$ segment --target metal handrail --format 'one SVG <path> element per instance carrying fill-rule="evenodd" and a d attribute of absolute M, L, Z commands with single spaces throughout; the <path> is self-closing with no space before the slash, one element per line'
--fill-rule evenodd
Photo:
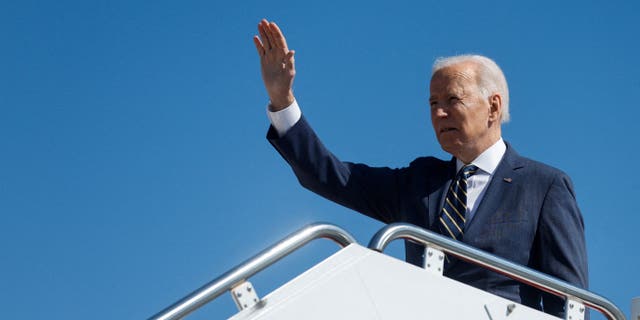
<path fill-rule="evenodd" d="M 250 277 L 269 266 L 311 241 L 320 238 L 326 238 L 332 240 L 343 247 L 356 242 L 355 238 L 341 228 L 335 225 L 326 223 L 313 223 L 289 235 L 282 240 L 235 267 L 221 276 L 211 281 L 182 299 L 153 316 L 148 320 L 166 320 L 180 319 L 199 308 Z"/>
<path fill-rule="evenodd" d="M 368 247 L 381 253 L 391 241 L 401 238 L 410 240 L 417 243 L 436 247 L 456 257 L 483 267 L 555 295 L 570 299 L 576 299 L 588 306 L 597 310 L 613 320 L 625 320 L 625 317 L 618 307 L 608 300 L 600 296 L 537 271 L 517 264 L 474 248 L 462 243 L 416 226 L 406 223 L 393 223 L 379 230 L 371 240 Z"/>

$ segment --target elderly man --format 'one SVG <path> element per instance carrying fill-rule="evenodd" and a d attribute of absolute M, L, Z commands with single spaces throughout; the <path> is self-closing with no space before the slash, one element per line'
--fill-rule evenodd
<path fill-rule="evenodd" d="M 461 56 L 439 59 L 434 65 L 430 88 L 431 121 L 440 146 L 454 157 L 450 160 L 422 157 L 415 160 L 407 167 L 398 169 L 382 168 L 341 161 L 322 144 L 302 114 L 293 94 L 292 87 L 295 74 L 294 51 L 288 49 L 285 38 L 276 24 L 263 19 L 258 26 L 260 36 L 253 39 L 260 58 L 263 78 L 270 99 L 268 115 L 272 124 L 267 135 L 268 139 L 290 165 L 303 186 L 322 196 L 383 222 L 408 222 L 437 232 L 496 255 L 543 272 L 581 287 L 587 288 L 587 263 L 582 216 L 578 208 L 570 178 L 561 171 L 518 155 L 511 145 L 502 140 L 501 124 L 509 119 L 507 83 L 501 70 L 491 59 L 480 56 Z M 564 315 L 564 301 L 495 273 L 459 260 L 452 260 L 444 267 L 446 276 L 557 316 Z M 424 248 L 413 243 L 405 242 L 407 262 L 422 266 L 424 262 Z"/>

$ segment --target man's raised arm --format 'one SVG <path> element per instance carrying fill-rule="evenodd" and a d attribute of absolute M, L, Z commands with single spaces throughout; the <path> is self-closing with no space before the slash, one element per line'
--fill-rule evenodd
<path fill-rule="evenodd" d="M 258 53 L 260 57 L 262 76 L 265 86 L 271 102 L 269 108 L 271 112 L 276 112 L 286 108 L 295 101 L 292 88 L 295 75 L 294 55 L 294 51 L 288 49 L 285 37 L 277 25 L 273 22 L 269 22 L 264 19 L 258 24 L 258 29 L 260 36 L 254 36 L 253 39 Z"/>

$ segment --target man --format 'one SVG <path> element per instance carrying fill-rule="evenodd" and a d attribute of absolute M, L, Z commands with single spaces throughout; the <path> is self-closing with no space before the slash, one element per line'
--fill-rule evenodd
<path fill-rule="evenodd" d="M 587 288 L 587 264 L 582 215 L 577 206 L 571 181 L 563 172 L 538 162 L 520 156 L 501 138 L 501 124 L 509 119 L 507 83 L 501 70 L 492 60 L 481 56 L 460 56 L 438 60 L 434 65 L 430 88 L 431 121 L 441 147 L 454 157 L 449 161 L 428 157 L 417 158 L 407 167 L 399 169 L 381 168 L 341 161 L 322 144 L 301 113 L 292 91 L 292 85 L 295 74 L 294 51 L 288 49 L 285 38 L 276 24 L 263 19 L 258 26 L 260 37 L 253 37 L 260 58 L 263 78 L 270 100 L 268 115 L 272 124 L 266 137 L 290 165 L 303 186 L 327 198 L 385 223 L 408 222 L 437 232 L 496 255 L 543 272 L 581 287 Z M 453 260 L 444 267 L 446 276 L 557 316 L 564 315 L 564 300 L 463 261 Z M 424 248 L 406 241 L 406 260 L 421 267 L 424 262 Z"/>

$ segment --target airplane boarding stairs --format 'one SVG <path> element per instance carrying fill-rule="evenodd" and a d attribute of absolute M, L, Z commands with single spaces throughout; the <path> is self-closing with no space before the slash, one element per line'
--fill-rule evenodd
<path fill-rule="evenodd" d="M 267 319 L 457 319 L 517 320 L 542 319 L 560 319 L 555 317 L 442 276 L 444 253 L 466 260 L 551 293 L 566 298 L 566 319 L 583 320 L 587 307 L 597 310 L 610 319 L 625 320 L 624 316 L 620 309 L 603 297 L 531 269 L 521 266 L 421 228 L 405 223 L 390 224 L 375 234 L 368 247 L 360 246 L 349 233 L 332 224 L 315 223 L 297 231 L 150 318 L 154 320 L 180 319 L 229 290 L 239 310 L 230 320 Z M 342 249 L 269 294 L 263 298 L 259 298 L 248 279 L 258 272 L 311 241 L 319 238 L 328 238 L 339 244 Z M 420 268 L 382 253 L 386 246 L 395 239 L 406 239 L 425 245 L 427 249 L 425 268 Z"/>

